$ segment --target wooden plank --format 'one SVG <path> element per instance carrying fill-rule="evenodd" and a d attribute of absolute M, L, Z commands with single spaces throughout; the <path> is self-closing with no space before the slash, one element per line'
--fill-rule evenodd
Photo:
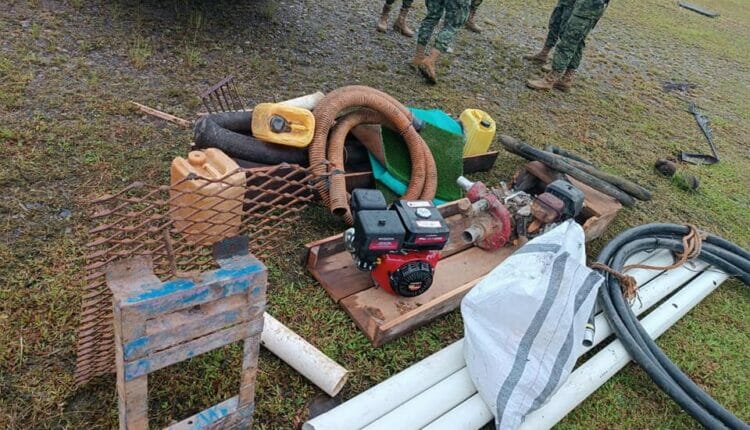
<path fill-rule="evenodd" d="M 130 361 L 141 358 L 150 353 L 197 338 L 251 319 L 261 314 L 264 308 L 263 303 L 248 306 L 248 299 L 243 295 L 235 295 L 217 301 L 167 314 L 157 316 L 146 321 L 146 335 L 123 344 L 123 352 L 125 360 Z"/>
<path fill-rule="evenodd" d="M 255 384 L 258 366 L 259 350 L 261 338 L 260 334 L 247 338 L 244 341 L 242 369 L 240 377 L 240 383 L 239 406 L 242 407 L 254 404 Z"/>
<path fill-rule="evenodd" d="M 258 262 L 237 270 L 219 269 L 205 274 L 200 284 L 188 279 L 181 279 L 165 282 L 146 293 L 129 297 L 120 304 L 123 309 L 140 312 L 146 318 L 155 315 L 187 308 L 203 304 L 236 294 L 240 294 L 250 290 L 260 290 L 265 272 L 262 264 Z"/>
<path fill-rule="evenodd" d="M 508 247 L 492 252 L 473 247 L 465 251 L 441 260 L 436 269 L 433 285 L 426 293 L 413 298 L 397 297 L 389 294 L 378 288 L 371 288 L 345 298 L 339 302 L 355 322 L 377 346 L 399 335 L 425 324 L 436 317 L 456 308 L 461 298 L 470 288 L 465 286 L 488 273 L 516 249 Z M 330 274 L 328 281 L 333 282 L 337 274 Z M 459 293 L 452 293 L 458 288 Z"/>
<path fill-rule="evenodd" d="M 178 125 L 182 127 L 188 128 L 192 126 L 192 122 L 178 117 L 158 110 L 141 104 L 133 101 L 129 102 L 138 107 L 142 112 Z"/>
<path fill-rule="evenodd" d="M 125 380 L 129 381 L 173 364 L 199 355 L 222 346 L 229 344 L 260 333 L 262 329 L 263 319 L 260 318 L 248 323 L 243 323 L 210 334 L 183 344 L 151 354 L 144 358 L 130 362 L 125 364 Z"/>
<path fill-rule="evenodd" d="M 165 430 L 190 430 L 205 429 L 236 412 L 238 405 L 238 396 L 235 396 L 196 414 L 184 420 L 165 428 Z"/>

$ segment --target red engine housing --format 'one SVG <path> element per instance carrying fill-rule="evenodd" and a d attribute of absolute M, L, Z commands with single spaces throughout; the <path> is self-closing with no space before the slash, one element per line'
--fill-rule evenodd
<path fill-rule="evenodd" d="M 422 294 L 429 289 L 432 283 L 435 268 L 440 258 L 440 252 L 433 250 L 428 251 L 409 251 L 405 253 L 399 253 L 385 254 L 378 258 L 378 262 L 371 272 L 371 276 L 377 285 L 388 293 L 400 296 L 413 297 Z"/>

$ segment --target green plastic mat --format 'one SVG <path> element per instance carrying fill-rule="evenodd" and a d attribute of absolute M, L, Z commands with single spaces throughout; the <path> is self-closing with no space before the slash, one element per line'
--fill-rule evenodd
<path fill-rule="evenodd" d="M 406 193 L 407 188 L 407 184 L 397 179 L 390 173 L 386 169 L 372 154 L 369 154 L 373 175 L 376 180 L 376 189 L 382 191 L 388 203 L 393 202 Z M 435 205 L 440 205 L 446 203 L 446 201 L 436 198 L 432 200 Z"/>
<path fill-rule="evenodd" d="M 438 183 L 436 195 L 436 200 L 449 201 L 461 198 L 463 194 L 461 189 L 456 185 L 456 179 L 463 174 L 463 158 L 464 138 L 460 124 L 446 113 L 440 110 L 425 110 L 410 108 L 414 115 L 426 123 L 420 133 L 430 149 L 436 162 L 438 173 Z M 386 128 L 382 128 L 382 138 L 387 172 L 396 180 L 405 186 L 411 176 L 411 166 L 409 152 L 400 135 Z M 387 182 L 379 180 L 394 192 L 399 193 L 390 180 Z M 373 172 L 377 167 L 373 166 Z"/>

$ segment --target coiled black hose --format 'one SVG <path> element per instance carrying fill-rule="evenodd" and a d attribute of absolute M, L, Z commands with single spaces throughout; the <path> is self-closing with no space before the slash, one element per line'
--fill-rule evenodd
<path fill-rule="evenodd" d="M 216 148 L 220 149 L 231 157 L 251 162 L 269 165 L 284 163 L 297 164 L 303 166 L 309 165 L 307 148 L 297 148 L 260 141 L 251 135 L 252 112 L 246 111 L 239 112 L 226 112 L 211 114 L 199 119 L 194 126 L 194 141 L 197 149 Z M 345 158 L 347 166 L 369 165 L 368 151 L 357 142 L 348 141 L 345 148 Z"/>
<path fill-rule="evenodd" d="M 634 359 L 648 374 L 655 383 L 688 413 L 704 426 L 711 429 L 750 429 L 749 425 L 733 415 L 707 394 L 679 369 L 662 351 L 643 328 L 624 297 L 619 282 L 614 276 L 604 273 L 606 281 L 599 293 L 599 303 L 617 336 Z M 597 258 L 597 262 L 607 265 L 616 271 L 621 272 L 628 258 L 634 254 L 643 250 L 666 249 L 676 252 L 683 252 L 682 238 L 689 233 L 689 227 L 670 224 L 649 224 L 626 230 L 606 245 Z M 750 253 L 734 244 L 714 235 L 708 235 L 703 242 L 699 258 L 750 285 Z"/>

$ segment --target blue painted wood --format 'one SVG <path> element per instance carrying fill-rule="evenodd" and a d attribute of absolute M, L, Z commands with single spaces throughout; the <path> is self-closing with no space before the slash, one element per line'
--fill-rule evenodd
<path fill-rule="evenodd" d="M 217 422 L 236 412 L 238 404 L 238 395 L 225 401 L 215 405 L 199 413 L 180 422 L 166 428 L 166 430 L 184 430 L 188 429 L 193 430 L 197 430 L 204 429 Z"/>
<path fill-rule="evenodd" d="M 203 276 L 199 283 L 183 279 L 166 282 L 161 285 L 158 292 L 142 293 L 126 299 L 121 305 L 142 313 L 146 316 L 155 315 L 186 308 L 217 300 L 232 295 L 246 292 L 251 286 L 255 289 L 250 293 L 255 297 L 260 296 L 265 284 L 265 267 L 261 264 L 254 264 L 243 269 L 234 270 L 218 269 Z"/>
<path fill-rule="evenodd" d="M 124 363 L 124 379 L 129 381 L 168 366 L 199 355 L 217 348 L 249 337 L 258 334 L 262 331 L 263 319 L 259 318 L 252 321 L 239 324 L 210 334 L 180 345 L 147 355 L 147 357 Z"/>

